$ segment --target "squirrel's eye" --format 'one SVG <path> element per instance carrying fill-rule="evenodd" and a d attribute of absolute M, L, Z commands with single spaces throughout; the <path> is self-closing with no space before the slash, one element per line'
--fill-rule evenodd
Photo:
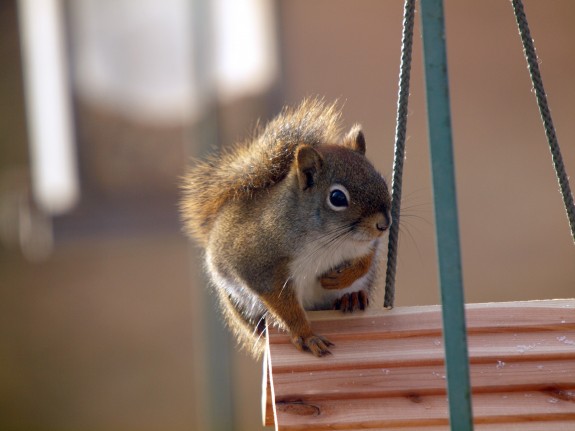
<path fill-rule="evenodd" d="M 348 205 L 347 199 L 344 193 L 340 190 L 333 190 L 330 194 L 330 202 L 333 206 L 338 207 L 343 207 Z"/>
<path fill-rule="evenodd" d="M 344 186 L 338 185 L 333 185 L 330 189 L 327 201 L 330 208 L 336 211 L 341 211 L 345 209 L 349 206 L 349 195 L 347 191 Z"/>

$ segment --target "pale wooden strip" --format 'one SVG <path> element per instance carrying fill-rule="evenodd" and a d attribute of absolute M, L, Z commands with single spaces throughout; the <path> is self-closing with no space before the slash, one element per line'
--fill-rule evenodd
<path fill-rule="evenodd" d="M 418 395 L 445 393 L 445 373 L 444 366 L 431 366 L 388 368 L 324 371 L 305 371 L 293 373 L 275 373 L 274 378 L 276 400 L 294 399 L 313 400 L 317 398 L 324 399 L 347 399 L 398 396 L 407 394 Z M 474 393 L 497 392 L 508 392 L 522 390 L 543 390 L 552 391 L 552 388 L 563 387 L 575 387 L 575 360 L 567 361 L 556 361 L 549 361 L 476 364 L 470 366 L 471 382 Z"/>
<path fill-rule="evenodd" d="M 282 372 L 372 368 L 386 368 L 402 366 L 433 365 L 443 364 L 444 351 L 441 337 L 425 336 L 381 340 L 363 339 L 355 340 L 347 338 L 342 339 L 333 335 L 332 340 L 335 344 L 330 355 L 320 358 L 299 352 L 290 344 L 270 344 L 272 368 L 274 374 Z M 575 359 L 575 329 L 562 331 L 548 332 L 534 332 L 475 334 L 468 337 L 470 361 L 474 363 L 520 360 L 557 359 Z"/>
<path fill-rule="evenodd" d="M 278 430 L 279 423 L 275 399 L 276 401 L 274 378 L 271 360 L 271 351 L 269 343 L 269 337 L 266 340 L 266 350 L 264 356 L 264 371 L 267 375 L 267 382 L 265 392 L 267 400 L 266 403 L 264 421 L 264 425 L 275 426 L 276 431 Z"/>
<path fill-rule="evenodd" d="M 402 428 L 412 427 L 417 429 L 426 426 L 448 425 L 447 401 L 445 395 L 434 395 L 432 396 L 409 396 L 378 399 L 328 400 L 314 402 L 310 404 L 296 403 L 278 403 L 276 407 L 280 430 L 318 430 L 380 428 L 387 429 L 391 427 Z M 556 429 L 552 420 L 571 424 L 575 430 L 575 405 L 573 401 L 563 400 L 542 392 L 524 392 L 522 393 L 478 394 L 473 397 L 474 422 L 478 424 L 499 424 L 500 429 L 506 429 L 508 423 L 528 423 L 533 421 L 548 422 L 550 431 Z"/>
<path fill-rule="evenodd" d="M 272 401 L 274 399 L 274 395 L 272 395 L 271 379 L 269 361 L 269 348 L 265 349 L 263 361 L 262 386 L 262 422 L 264 426 L 274 426 L 275 422 Z M 274 387 L 275 390 L 275 384 Z"/>
<path fill-rule="evenodd" d="M 344 337 L 351 336 L 355 338 L 393 338 L 417 335 L 433 335 L 440 334 L 442 330 L 440 306 L 427 306 L 423 307 L 399 307 L 392 310 L 374 309 L 352 314 L 345 314 L 338 311 L 325 311 L 307 312 L 315 332 L 323 335 Z M 528 330 L 556 330 L 575 327 L 575 299 L 532 301 L 499 303 L 473 304 L 466 305 L 466 319 L 469 333 L 480 332 L 487 332 L 493 329 L 502 330 L 514 328 L 515 331 Z M 271 331 L 270 344 L 289 343 L 289 337 L 279 331 Z"/>

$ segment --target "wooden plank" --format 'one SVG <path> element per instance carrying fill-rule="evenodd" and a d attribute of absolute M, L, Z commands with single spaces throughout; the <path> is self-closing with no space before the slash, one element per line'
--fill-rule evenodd
<path fill-rule="evenodd" d="M 437 426 L 444 426 L 448 424 L 447 404 L 446 395 L 432 395 L 430 396 L 413 396 L 344 400 L 317 400 L 312 403 L 290 402 L 278 403 L 276 407 L 278 416 L 279 430 L 313 430 L 389 428 Z M 543 392 L 532 391 L 519 393 L 478 394 L 473 397 L 474 423 L 481 424 L 499 424 L 500 429 L 506 429 L 507 423 L 528 423 L 534 421 L 547 422 L 547 429 L 555 429 L 553 421 L 571 421 L 571 427 L 575 422 L 575 411 L 573 400 L 563 400 Z M 568 390 L 575 395 L 575 387 Z"/>
<path fill-rule="evenodd" d="M 274 408 L 280 429 L 385 429 L 434 431 L 447 428 L 448 417 L 444 375 L 440 309 L 436 307 L 410 307 L 391 311 L 379 310 L 349 316 L 334 312 L 309 313 L 315 331 L 330 338 L 336 345 L 329 356 L 320 358 L 298 352 L 284 335 L 273 330 L 268 338 L 270 379 L 271 384 L 265 405 L 267 425 L 273 424 L 273 416 L 270 412 Z M 477 430 L 575 430 L 575 299 L 492 304 L 467 305 L 468 335 L 473 393 L 474 416 Z"/>
<path fill-rule="evenodd" d="M 387 338 L 401 338 L 419 335 L 441 335 L 442 330 L 440 306 L 423 306 L 419 307 L 399 307 L 391 310 L 371 309 L 364 312 L 352 314 L 344 314 L 338 311 L 323 311 L 307 312 L 313 327 L 316 332 L 326 336 L 376 339 Z M 476 304 L 466 304 L 466 313 L 468 333 L 500 331 L 513 328 L 515 332 L 528 331 L 553 331 L 575 327 L 575 299 L 570 299 L 555 300 Z M 288 336 L 272 329 L 269 344 L 290 343 Z"/>
<path fill-rule="evenodd" d="M 442 364 L 444 352 L 441 338 L 437 336 L 416 336 L 404 338 L 391 338 L 383 340 L 343 338 L 336 335 L 329 338 L 335 343 L 331 355 L 320 358 L 309 355 L 303 355 L 290 344 L 272 344 L 272 361 L 274 373 L 303 370 L 310 371 L 332 369 L 387 368 L 400 366 L 435 365 Z M 470 363 L 507 362 L 512 360 L 565 359 L 575 358 L 575 329 L 552 332 L 536 332 L 488 333 L 472 334 L 468 336 Z"/>
<path fill-rule="evenodd" d="M 318 398 L 327 399 L 346 399 L 400 396 L 408 394 L 428 395 L 445 393 L 445 371 L 443 365 L 433 366 L 360 369 L 307 371 L 288 373 L 275 373 L 274 380 L 276 401 L 299 398 L 305 400 Z M 572 361 L 555 360 L 547 361 L 473 364 L 470 370 L 473 393 L 497 392 L 527 390 L 549 390 L 554 387 L 575 387 L 575 354 Z"/>

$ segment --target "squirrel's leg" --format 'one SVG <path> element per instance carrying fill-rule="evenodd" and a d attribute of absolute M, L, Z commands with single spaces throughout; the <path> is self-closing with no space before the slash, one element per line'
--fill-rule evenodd
<path fill-rule="evenodd" d="M 329 290 L 342 289 L 349 287 L 359 278 L 367 274 L 371 266 L 375 252 L 373 251 L 366 255 L 343 263 L 337 267 L 321 275 L 319 279 L 322 287 Z"/>
<path fill-rule="evenodd" d="M 323 288 L 332 290 L 337 289 L 343 289 L 349 287 L 358 279 L 366 275 L 369 271 L 373 261 L 375 250 L 364 256 L 345 262 L 329 272 L 323 274 L 320 278 L 320 282 Z M 345 312 L 352 312 L 356 310 L 364 310 L 369 305 L 369 297 L 363 289 L 357 292 L 346 293 L 334 301 L 333 308 Z"/>
<path fill-rule="evenodd" d="M 334 345 L 327 338 L 314 334 L 307 318 L 305 312 L 296 295 L 292 280 L 278 279 L 278 284 L 274 285 L 272 289 L 260 294 L 260 298 L 267 308 L 270 313 L 276 318 L 286 327 L 290 334 L 292 343 L 301 351 L 308 351 L 318 357 L 323 356 L 330 353 L 329 347 Z"/>

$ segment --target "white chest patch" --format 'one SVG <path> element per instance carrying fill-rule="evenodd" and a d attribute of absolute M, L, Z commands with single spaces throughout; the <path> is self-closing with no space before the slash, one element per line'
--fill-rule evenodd
<path fill-rule="evenodd" d="M 369 242 L 350 241 L 343 242 L 336 247 L 322 247 L 313 241 L 307 244 L 298 258 L 291 263 L 290 271 L 301 305 L 307 310 L 322 309 L 329 308 L 333 301 L 346 293 L 355 292 L 368 287 L 369 273 L 358 279 L 350 286 L 344 289 L 329 290 L 322 288 L 318 278 L 327 271 L 336 267 L 345 261 L 364 256 L 370 252 L 376 244 L 376 240 Z"/>

